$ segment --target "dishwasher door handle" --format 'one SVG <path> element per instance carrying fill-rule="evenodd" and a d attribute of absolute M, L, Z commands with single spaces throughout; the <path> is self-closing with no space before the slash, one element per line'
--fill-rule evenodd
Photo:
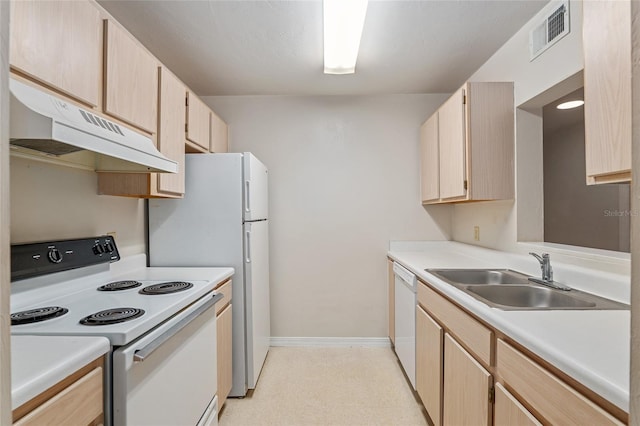
<path fill-rule="evenodd" d="M 160 335 L 141 349 L 135 351 L 133 359 L 137 362 L 142 362 L 164 343 L 176 334 L 194 320 L 216 304 L 216 303 L 224 298 L 224 294 L 220 293 L 215 293 L 211 299 L 196 309 Z"/>
<path fill-rule="evenodd" d="M 393 265 L 393 269 L 395 276 L 401 279 L 407 286 L 411 288 L 415 288 L 417 280 L 415 274 L 409 271 L 398 263 L 394 261 Z"/>

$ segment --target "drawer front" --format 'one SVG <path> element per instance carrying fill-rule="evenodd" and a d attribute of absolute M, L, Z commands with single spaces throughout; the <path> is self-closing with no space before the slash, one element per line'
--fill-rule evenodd
<path fill-rule="evenodd" d="M 103 371 L 100 366 L 93 370 L 29 413 L 14 424 L 20 426 L 49 424 L 54 425 L 88 425 L 102 414 L 103 402 L 102 385 Z"/>
<path fill-rule="evenodd" d="M 497 372 L 509 386 L 516 393 L 543 417 L 548 422 L 552 424 L 622 425 L 622 423 L 532 360 L 502 340 L 498 338 L 497 349 Z"/>
<path fill-rule="evenodd" d="M 488 366 L 491 365 L 493 331 L 487 328 L 442 296 L 437 293 L 422 282 L 419 282 L 417 288 L 417 298 L 420 305 L 421 305 L 444 326 L 477 357 Z"/>
<path fill-rule="evenodd" d="M 233 281 L 229 280 L 216 287 L 215 292 L 218 293 L 222 293 L 225 297 L 216 303 L 216 315 L 220 314 L 224 307 L 230 303 L 232 298 L 232 282 Z"/>

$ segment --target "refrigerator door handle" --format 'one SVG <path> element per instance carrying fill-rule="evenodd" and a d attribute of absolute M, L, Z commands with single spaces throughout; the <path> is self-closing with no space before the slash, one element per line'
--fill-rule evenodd
<path fill-rule="evenodd" d="M 251 181 L 247 180 L 245 182 L 245 210 L 246 212 L 250 212 L 250 182 Z"/>
<path fill-rule="evenodd" d="M 246 232 L 246 263 L 251 263 L 251 237 L 250 239 L 251 233 L 249 229 L 247 229 Z"/>

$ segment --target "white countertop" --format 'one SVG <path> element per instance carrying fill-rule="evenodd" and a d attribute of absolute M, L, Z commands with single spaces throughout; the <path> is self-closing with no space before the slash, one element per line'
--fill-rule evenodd
<path fill-rule="evenodd" d="M 539 356 L 625 411 L 629 412 L 630 332 L 630 310 L 608 311 L 570 310 L 560 311 L 504 311 L 487 305 L 425 271 L 428 268 L 509 268 L 536 276 L 540 274 L 539 264 L 533 257 L 486 249 L 456 242 L 424 242 L 406 246 L 392 244 L 389 256 L 488 323 Z M 576 288 L 627 303 L 629 303 L 629 276 L 607 273 L 554 263 L 552 258 L 555 280 Z"/>
<path fill-rule="evenodd" d="M 17 408 L 94 360 L 107 353 L 110 349 L 109 340 L 103 337 L 40 336 L 11 336 L 12 409 Z"/>

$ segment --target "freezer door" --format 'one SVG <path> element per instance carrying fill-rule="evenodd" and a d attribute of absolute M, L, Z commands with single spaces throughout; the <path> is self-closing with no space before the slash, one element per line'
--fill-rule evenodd
<path fill-rule="evenodd" d="M 245 223 L 245 257 L 244 262 L 245 282 L 247 358 L 247 384 L 249 389 L 254 389 L 266 357 L 270 343 L 270 310 L 268 232 L 268 221 L 262 221 Z"/>
<path fill-rule="evenodd" d="M 244 213 L 244 221 L 252 221 L 266 219 L 268 218 L 268 171 L 265 165 L 250 153 L 244 153 Z"/>

